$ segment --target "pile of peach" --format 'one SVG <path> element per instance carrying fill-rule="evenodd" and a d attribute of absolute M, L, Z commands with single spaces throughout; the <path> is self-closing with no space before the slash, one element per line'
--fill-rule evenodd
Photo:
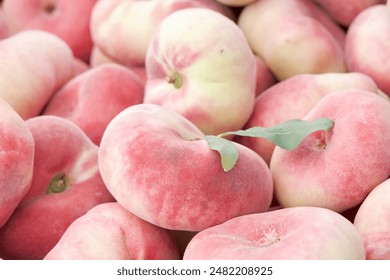
<path fill-rule="evenodd" d="M 382 0 L 52 0 L 2 0 L 0 4 L 0 258 L 5 259 L 372 259 L 390 259 L 390 3 Z M 276 143 L 265 138 L 243 136 L 222 137 L 221 133 L 260 127 L 271 127 L 293 119 L 310 121 L 325 117 L 334 123 L 330 129 L 311 132 L 292 150 L 282 149 L 276 142 L 285 132 L 272 136 Z M 239 158 L 231 170 L 224 170 L 220 161 L 229 160 L 211 148 L 206 140 L 208 135 L 217 136 L 237 149 Z"/>

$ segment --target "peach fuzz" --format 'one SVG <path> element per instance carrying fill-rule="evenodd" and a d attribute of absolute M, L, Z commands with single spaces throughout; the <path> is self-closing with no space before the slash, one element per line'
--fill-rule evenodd
<path fill-rule="evenodd" d="M 117 203 L 113 202 L 98 205 L 93 208 L 84 215 L 73 222 L 53 249 L 45 256 L 44 260 L 175 260 L 179 259 L 179 252 L 168 230 L 162 229 L 143 220 L 132 214 Z"/>
<path fill-rule="evenodd" d="M 390 207 L 389 203 L 390 199 L 390 179 L 387 179 L 372 190 L 362 203 L 357 212 L 354 220 L 354 224 L 362 236 L 366 251 L 366 258 L 372 260 L 390 260 Z"/>
<path fill-rule="evenodd" d="M 301 74 L 287 79 L 278 83 L 264 91 L 261 95 L 256 98 L 254 111 L 244 128 L 249 128 L 255 126 L 270 127 L 291 119 L 301 119 L 326 95 L 336 90 L 350 88 L 357 88 L 375 92 L 379 92 L 375 83 L 369 76 L 359 73 L 326 73 L 322 74 Z M 240 143 L 256 151 L 269 164 L 275 145 L 268 140 L 263 138 L 241 137 L 235 139 Z"/>
<path fill-rule="evenodd" d="M 140 78 L 131 70 L 118 64 L 109 63 L 101 65 L 90 69 L 72 79 L 53 95 L 42 114 L 45 115 L 56 115 L 70 120 L 79 126 L 95 144 L 99 145 L 104 131 L 111 119 L 124 109 L 130 106 L 137 104 L 142 103 L 144 92 L 144 85 Z"/>
<path fill-rule="evenodd" d="M 219 260 L 223 259 L 238 260 L 315 260 L 334 260 L 338 259 L 351 260 L 363 260 L 365 256 L 364 248 L 359 233 L 352 223 L 337 213 L 328 209 L 313 207 L 295 207 L 276 210 L 265 213 L 246 215 L 231 219 L 221 224 L 204 230 L 197 234 L 189 243 L 183 256 L 183 260 Z"/>
<path fill-rule="evenodd" d="M 12 34 L 25 30 L 30 30 L 35 29 L 47 31 L 56 35 L 66 42 L 70 47 L 77 58 L 88 61 L 92 47 L 92 41 L 90 33 L 90 17 L 92 9 L 98 0 L 85 0 L 81 1 L 73 0 L 31 0 L 27 2 L 24 0 L 3 0 L 3 9 Z"/>
<path fill-rule="evenodd" d="M 287 151 L 276 147 L 271 158 L 270 168 L 273 176 L 275 192 L 275 196 L 282 207 L 305 206 L 315 206 L 327 208 L 338 212 L 342 212 L 361 203 L 371 190 L 390 176 L 390 122 L 390 102 L 371 92 L 359 89 L 345 89 L 343 90 L 335 91 L 324 97 L 303 119 L 310 120 L 325 117 L 334 121 L 334 126 L 328 131 L 318 131 L 307 136 L 295 150 Z"/>
<path fill-rule="evenodd" d="M 164 18 L 177 10 L 194 7 L 199 7 L 211 9 L 219 12 L 231 18 L 234 18 L 232 11 L 226 7 L 212 0 L 156 0 L 152 1 L 136 0 L 124 1 L 100 0 L 96 4 L 93 10 L 91 18 L 91 32 L 94 44 L 106 55 L 121 64 L 127 66 L 143 66 L 145 62 L 145 58 L 152 35 L 155 29 Z"/>
<path fill-rule="evenodd" d="M 344 45 L 345 35 L 344 31 L 313 3 L 309 0 L 285 0 L 281 6 L 279 0 L 262 0 L 250 4 L 244 7 L 238 18 L 238 24 L 245 34 L 251 47 L 255 53 L 263 58 L 278 80 L 283 80 L 298 74 L 312 74 L 332 72 L 346 72 L 346 67 L 344 57 Z"/>
<path fill-rule="evenodd" d="M 0 65 L 0 97 L 7 101 L 24 120 L 38 115 L 52 95 L 75 75 L 74 57 L 71 50 L 64 41 L 49 32 L 35 30 L 20 32 L 0 41 L 0 59 L 2 63 Z"/>
<path fill-rule="evenodd" d="M 206 134 L 217 135 L 224 132 L 242 128 L 249 118 L 253 110 L 255 100 L 256 82 L 256 60 L 243 33 L 234 22 L 221 14 L 208 9 L 193 8 L 178 11 L 166 17 L 156 30 L 147 53 L 146 62 L 147 82 L 146 82 L 144 103 L 149 103 L 161 105 L 182 115 L 191 121 Z"/>
<path fill-rule="evenodd" d="M 384 4 L 380 5 L 376 5 L 366 9 L 359 14 L 351 24 L 347 32 L 345 50 L 347 65 L 349 70 L 364 73 L 371 76 L 381 90 L 390 96 L 390 81 L 388 77 L 390 76 L 390 59 L 388 55 L 390 52 L 390 19 L 388 10 Z"/>
<path fill-rule="evenodd" d="M 161 106 L 150 104 L 142 104 L 132 106 L 118 114 L 110 123 L 106 129 L 100 146 L 99 159 L 100 172 L 107 187 L 121 205 L 139 217 L 158 226 L 168 229 L 186 231 L 198 231 L 236 216 L 251 213 L 267 211 L 272 199 L 272 181 L 269 169 L 261 157 L 251 150 L 239 144 L 235 144 L 239 152 L 239 158 L 233 169 L 228 172 L 224 172 L 218 152 L 211 150 L 205 140 L 202 132 L 192 123 L 180 115 Z"/>
<path fill-rule="evenodd" d="M 42 259 L 54 246 L 71 223 L 97 204 L 115 201 L 107 189 L 101 178 L 98 167 L 98 147 L 92 143 L 79 127 L 65 119 L 53 116 L 38 116 L 25 121 L 33 137 L 35 145 L 34 165 L 31 186 L 7 222 L 0 230 L 0 255 L 7 259 Z M 18 162 L 19 169 L 22 163 Z"/>
<path fill-rule="evenodd" d="M 348 0 L 315 0 L 332 18 L 334 20 L 338 23 L 346 27 L 348 27 L 358 14 L 364 10 L 374 5 L 381 4 L 384 0 L 356 0 L 352 1 Z"/>
<path fill-rule="evenodd" d="M 0 228 L 4 225 L 29 189 L 31 184 L 33 172 L 34 150 L 34 140 L 30 131 L 23 120 L 9 104 L 0 98 L 0 174 Z"/>

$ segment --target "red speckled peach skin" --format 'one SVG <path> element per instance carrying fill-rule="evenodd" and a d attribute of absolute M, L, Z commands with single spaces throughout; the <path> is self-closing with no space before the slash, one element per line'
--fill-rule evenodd
<path fill-rule="evenodd" d="M 387 179 L 390 174 L 390 123 L 390 103 L 380 96 L 367 91 L 356 89 L 344 89 L 332 93 L 324 97 L 303 119 L 311 120 L 326 116 L 334 121 L 334 125 L 328 132 L 314 133 L 306 137 L 296 149 L 288 151 L 276 147 L 272 156 L 270 167 L 274 180 L 275 194 L 279 202 L 283 207 L 300 206 L 318 206 L 331 209 L 337 212 L 342 212 L 359 204 L 375 186 Z M 326 142 L 325 146 L 320 142 Z"/>

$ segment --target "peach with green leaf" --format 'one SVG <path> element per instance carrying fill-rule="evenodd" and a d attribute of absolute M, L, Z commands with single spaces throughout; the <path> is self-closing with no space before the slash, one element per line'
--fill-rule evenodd
<path fill-rule="evenodd" d="M 274 182 L 275 196 L 282 207 L 307 206 L 315 206 L 327 208 L 338 212 L 342 212 L 361 203 L 371 190 L 390 176 L 390 121 L 390 103 L 382 97 L 362 89 L 345 89 L 333 92 L 323 98 L 303 119 L 310 120 L 325 117 L 334 120 L 334 125 L 330 130 L 314 132 L 305 138 L 298 147 L 290 151 L 280 149 L 276 147 L 272 155 L 270 166 Z"/>
<path fill-rule="evenodd" d="M 270 171 L 259 155 L 244 146 L 236 145 L 241 156 L 232 170 L 224 172 L 219 154 L 210 149 L 205 139 L 205 135 L 192 123 L 179 114 L 159 105 L 149 104 L 140 104 L 132 106 L 118 114 L 110 123 L 104 132 L 99 151 L 99 164 L 102 177 L 107 187 L 118 202 L 129 211 L 147 221 L 161 227 L 174 230 L 197 231 L 219 223 L 235 216 L 248 213 L 267 211 L 272 199 L 272 181 Z"/>
<path fill-rule="evenodd" d="M 310 132 L 331 128 L 334 122 L 325 118 L 307 122 L 296 120 L 270 128 L 256 128 L 252 130 L 230 132 L 219 135 L 205 135 L 192 123 L 181 115 L 162 106 L 151 104 L 140 104 L 129 107 L 117 115 L 108 125 L 103 135 L 99 152 L 99 166 L 102 177 L 107 187 L 118 202 L 129 211 L 147 221 L 161 227 L 178 231 L 199 231 L 240 215 L 263 212 L 268 210 L 273 198 L 273 184 L 270 171 L 263 159 L 251 149 L 223 138 L 235 134 L 267 137 L 279 145 L 287 149 L 294 149 Z"/>
<path fill-rule="evenodd" d="M 266 90 L 256 99 L 254 111 L 245 126 L 245 129 L 256 126 L 266 127 L 270 127 L 291 119 L 302 119 L 322 98 L 336 90 L 351 88 L 363 89 L 375 93 L 379 93 L 379 90 L 375 82 L 367 75 L 360 73 L 325 73 L 323 74 L 300 74 L 277 83 Z M 250 137 L 236 137 L 236 141 L 252 149 L 262 156 L 269 165 L 275 144 L 264 138 Z"/>

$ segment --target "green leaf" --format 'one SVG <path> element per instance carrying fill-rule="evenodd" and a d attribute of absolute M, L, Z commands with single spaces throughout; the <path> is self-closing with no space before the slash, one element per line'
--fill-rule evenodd
<path fill-rule="evenodd" d="M 311 121 L 307 121 L 295 119 L 287 121 L 272 127 L 253 127 L 246 130 L 241 130 L 230 132 L 223 133 L 218 136 L 223 137 L 231 135 L 236 135 L 243 136 L 264 138 L 269 140 L 278 146 L 284 149 L 289 150 L 295 149 L 301 142 L 306 136 L 316 131 L 323 130 L 328 130 L 334 125 L 333 121 L 327 118 L 319 118 Z"/>
<path fill-rule="evenodd" d="M 315 131 L 324 130 L 329 130 L 334 125 L 333 121 L 327 118 L 320 118 L 310 121 L 299 120 L 297 119 L 287 121 L 272 127 L 253 127 L 245 130 L 241 130 L 223 133 L 217 136 L 210 135 L 206 135 L 205 139 L 211 149 L 216 151 L 220 154 L 223 170 L 226 172 L 230 171 L 235 165 L 239 157 L 239 153 L 237 148 L 232 141 L 222 138 L 226 136 L 234 135 L 263 138 L 268 139 L 276 145 L 284 149 L 289 150 L 295 149 L 302 141 L 307 136 Z"/>
<path fill-rule="evenodd" d="M 221 158 L 221 162 L 223 170 L 226 172 L 230 171 L 235 165 L 238 159 L 238 154 L 239 156 L 238 150 L 232 141 L 216 136 L 210 135 L 206 135 L 205 138 L 210 148 L 211 149 L 216 151 L 220 154 Z"/>

